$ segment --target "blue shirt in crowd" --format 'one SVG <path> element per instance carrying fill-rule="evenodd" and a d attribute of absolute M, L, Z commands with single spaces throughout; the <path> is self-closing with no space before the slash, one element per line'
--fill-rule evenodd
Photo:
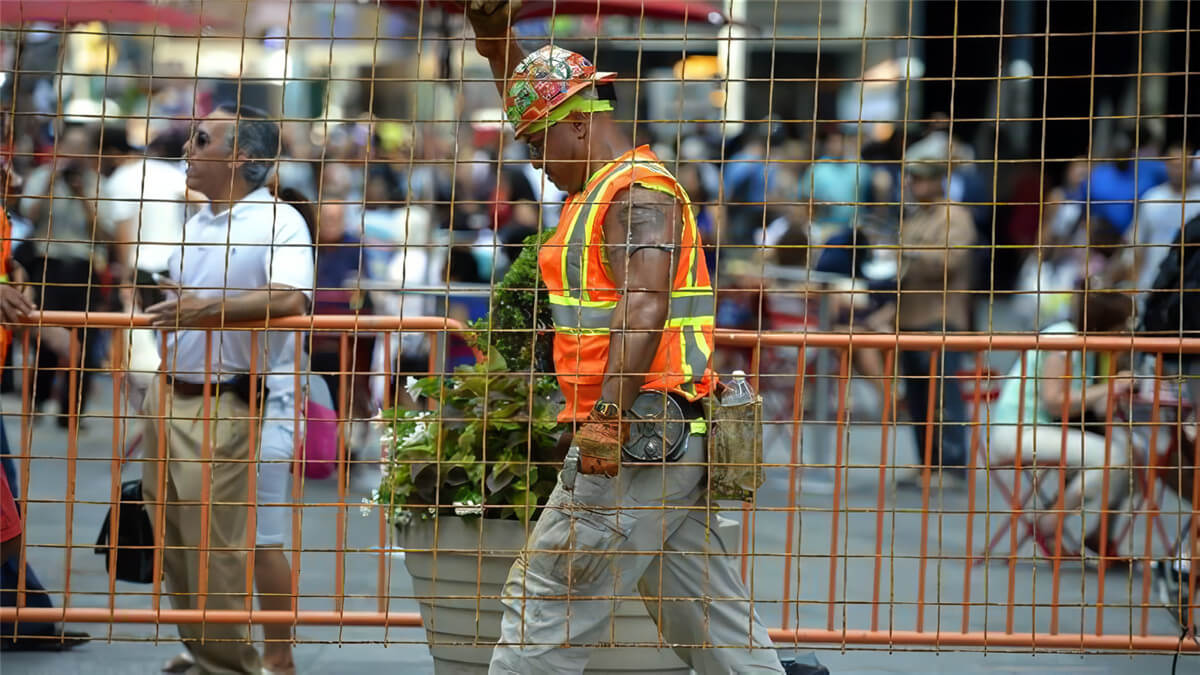
<path fill-rule="evenodd" d="M 821 222 L 849 225 L 854 222 L 857 208 L 856 204 L 865 190 L 869 180 L 869 171 L 857 161 L 842 161 L 829 157 L 823 157 L 808 168 L 800 182 L 798 193 L 798 201 L 807 201 L 810 196 L 818 203 L 824 203 L 817 217 Z"/>
<path fill-rule="evenodd" d="M 1119 234 L 1124 234 L 1132 224 L 1136 201 L 1149 189 L 1165 181 L 1167 177 L 1165 164 L 1158 160 L 1144 160 L 1138 159 L 1123 170 L 1113 163 L 1108 162 L 1097 165 L 1092 170 L 1088 181 L 1070 199 L 1077 201 L 1090 202 L 1091 213 L 1108 221 Z"/>
<path fill-rule="evenodd" d="M 766 201 L 766 196 L 775 178 L 776 170 L 773 164 L 768 162 L 758 153 L 739 152 L 732 156 L 726 163 L 724 174 L 725 199 L 742 204 L 760 204 Z"/>

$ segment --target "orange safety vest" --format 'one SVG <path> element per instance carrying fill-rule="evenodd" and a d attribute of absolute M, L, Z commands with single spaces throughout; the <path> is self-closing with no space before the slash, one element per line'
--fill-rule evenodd
<path fill-rule="evenodd" d="M 0 283 L 10 283 L 9 269 L 12 247 L 11 224 L 6 211 L 0 206 Z M 0 368 L 5 363 L 12 338 L 11 328 L 6 325 L 0 325 Z"/>
<path fill-rule="evenodd" d="M 555 322 L 554 355 L 556 374 L 567 404 L 558 419 L 565 422 L 585 419 L 600 396 L 608 358 L 612 315 L 622 294 L 613 280 L 604 252 L 603 220 L 616 195 L 633 184 L 671 194 L 683 204 L 684 229 L 670 297 L 670 312 L 642 390 L 671 391 L 694 401 L 708 394 L 715 380 L 709 366 L 714 344 L 714 298 L 700 236 L 687 194 L 647 145 L 625 153 L 595 172 L 583 189 L 566 200 L 556 231 L 539 250 L 539 263 Z"/>

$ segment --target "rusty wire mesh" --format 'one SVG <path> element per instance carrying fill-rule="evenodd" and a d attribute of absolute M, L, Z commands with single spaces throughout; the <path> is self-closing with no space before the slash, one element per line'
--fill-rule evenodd
<path fill-rule="evenodd" d="M 709 365 L 724 382 L 743 369 L 762 398 L 762 486 L 749 501 L 658 506 L 702 521 L 729 549 L 628 545 L 624 558 L 655 558 L 659 579 L 599 594 L 622 609 L 595 633 L 592 671 L 678 670 L 706 644 L 728 653 L 750 644 L 749 619 L 735 641 L 714 640 L 707 612 L 691 633 L 660 634 L 651 624 L 683 606 L 749 605 L 780 647 L 841 648 L 823 660 L 868 668 L 879 651 L 985 652 L 1002 664 L 1034 652 L 1115 652 L 1112 668 L 1143 667 L 1179 650 L 1194 662 L 1197 575 L 1171 571 L 1195 557 L 1197 356 L 1188 307 L 1197 267 L 1177 244 L 1199 212 L 1190 3 L 784 1 L 526 3 L 514 31 L 526 53 L 547 42 L 578 52 L 617 79 L 600 93 L 627 147 L 589 160 L 585 176 L 633 145 L 648 145 L 686 193 L 714 293 L 715 348 Z M 454 3 L 207 0 L 151 3 L 142 21 L 108 21 L 123 3 L 0 3 L 5 198 L 13 257 L 39 310 L 11 328 L 3 410 L 24 539 L 4 583 L 4 640 L 31 637 L 7 621 L 64 621 L 94 634 L 86 659 L 147 670 L 172 653 L 175 627 L 234 651 L 251 635 L 276 662 L 293 649 L 302 671 L 349 672 L 352 663 L 486 663 L 498 634 L 504 582 L 562 467 L 553 328 L 541 269 L 527 257 L 573 207 L 508 125 L 487 61 L 477 54 L 463 9 Z M 181 166 L 221 168 L 256 139 L 211 123 L 210 112 L 227 103 L 259 107 L 280 130 L 268 190 L 242 200 L 243 223 L 201 243 L 181 229 L 240 200 L 205 200 Z M 166 499 L 168 467 L 185 467 L 197 503 L 170 516 L 153 509 L 146 584 L 121 581 L 94 539 L 127 482 L 148 472 L 151 505 Z M 225 331 L 148 329 L 147 310 L 192 249 L 223 255 L 210 279 L 184 288 L 224 299 L 206 320 L 236 323 Z M 235 296 L 301 277 L 311 251 L 307 311 L 267 324 Z M 704 584 L 661 586 L 670 554 L 709 570 L 728 565 L 746 586 L 727 598 Z M 187 590 L 165 584 L 160 574 L 183 549 L 200 553 Z M 181 456 L 164 428 L 190 421 L 193 448 Z M 254 283 L 240 276 L 237 250 L 263 258 Z M 273 400 L 262 375 L 302 394 Z M 255 298 L 287 315 L 280 287 Z M 268 426 L 291 446 L 267 457 Z M 231 579 L 218 557 L 246 558 Z M 234 377 L 249 373 L 248 391 L 233 399 Z M 187 535 L 163 545 L 169 520 Z M 213 451 L 236 452 L 210 472 Z"/>

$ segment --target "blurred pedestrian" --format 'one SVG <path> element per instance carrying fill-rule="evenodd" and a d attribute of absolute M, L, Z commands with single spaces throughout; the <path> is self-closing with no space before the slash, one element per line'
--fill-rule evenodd
<path fill-rule="evenodd" d="M 1184 142 L 1170 144 L 1166 151 L 1166 180 L 1145 193 L 1139 203 L 1135 221 L 1129 237 L 1134 255 L 1133 267 L 1137 272 L 1137 291 L 1144 293 L 1151 289 L 1162 262 L 1167 256 L 1173 243 L 1186 223 L 1200 213 L 1200 177 L 1194 169 L 1190 149 Z"/>
<path fill-rule="evenodd" d="M 27 178 L 21 209 L 33 224 L 33 233 L 14 254 L 26 271 L 35 290 L 35 302 L 41 309 L 83 312 L 96 306 L 98 297 L 94 284 L 97 244 L 111 239 L 103 221 L 97 218 L 96 201 L 102 181 L 96 169 L 99 164 L 97 137 L 93 128 L 76 124 L 67 124 L 58 140 L 50 163 L 37 169 Z M 85 409 L 92 374 L 96 367 L 92 350 L 86 349 L 85 330 L 73 329 L 81 343 L 80 363 L 67 364 L 68 355 L 41 346 L 38 350 L 33 396 L 35 410 L 40 410 L 57 389 L 60 405 L 58 425 L 66 429 L 72 411 Z M 71 391 L 65 382 L 56 383 L 59 374 L 84 365 L 79 377 L 78 408 L 70 398 Z"/>
<path fill-rule="evenodd" d="M 1161 184 L 1167 177 L 1165 164 L 1159 159 L 1135 158 L 1135 149 L 1132 140 L 1127 132 L 1120 132 L 1113 138 L 1111 148 L 1106 158 L 1092 165 L 1087 181 L 1070 196 L 1074 200 L 1084 202 L 1088 217 L 1099 216 L 1112 225 L 1119 235 L 1125 235 L 1133 223 L 1136 202 L 1152 187 Z"/>
<path fill-rule="evenodd" d="M 268 368 L 264 380 L 268 394 L 264 406 L 257 480 L 256 545 L 254 568 L 256 593 L 260 609 L 267 611 L 290 611 L 292 603 L 292 569 L 284 549 L 291 512 L 289 482 L 294 464 L 297 435 L 303 440 L 306 435 L 305 400 L 312 382 L 321 382 L 320 378 L 310 378 L 307 351 L 302 343 L 297 361 L 296 334 L 292 331 L 268 333 L 266 361 Z M 295 675 L 295 665 L 292 653 L 293 634 L 291 624 L 263 624 L 263 666 L 275 675 Z M 295 208 L 303 217 L 310 234 L 315 228 L 315 210 L 305 196 L 295 189 L 284 188 L 277 191 L 277 198 Z M 316 254 L 310 248 L 310 258 Z"/>
<path fill-rule="evenodd" d="M 949 171 L 949 158 L 945 144 L 935 141 L 914 143 L 906 153 L 905 168 L 911 201 L 899 227 L 900 258 L 897 300 L 897 326 L 901 332 L 942 334 L 968 329 L 971 306 L 968 290 L 971 276 L 970 247 L 975 241 L 975 229 L 970 213 L 962 207 L 947 201 L 944 183 Z M 900 351 L 898 362 L 904 381 L 906 403 L 914 430 L 918 465 L 924 465 L 926 446 L 931 447 L 931 462 L 944 468 L 965 466 L 967 458 L 965 423 L 967 418 L 959 384 L 954 378 L 960 370 L 961 354 L 950 350 L 933 351 Z M 931 411 L 929 406 L 931 386 L 936 388 Z"/>
<path fill-rule="evenodd" d="M 344 165 L 324 172 L 327 179 L 322 195 L 318 200 L 316 213 L 317 221 L 314 304 L 314 313 L 321 315 L 373 314 L 370 298 L 360 283 L 365 277 L 364 247 L 360 236 L 362 220 L 349 221 L 349 202 L 351 198 L 343 181 Z M 312 370 L 324 378 L 336 402 L 342 402 L 342 356 L 341 337 L 333 332 L 317 331 L 310 337 Z M 368 334 L 359 334 L 352 339 L 349 346 L 352 372 L 364 372 L 372 347 L 373 338 Z M 346 401 L 368 417 L 369 398 L 363 390 L 360 394 L 359 378 L 352 378 Z M 353 222 L 353 229 L 347 225 Z"/>
<path fill-rule="evenodd" d="M 812 221 L 843 229 L 857 225 L 857 210 L 870 182 L 871 168 L 858 162 L 858 152 L 855 139 L 836 127 L 822 134 L 820 157 L 806 170 L 800 180 L 797 198 L 799 202 L 812 202 Z"/>
<path fill-rule="evenodd" d="M 1145 298 L 1141 321 L 1141 330 L 1159 337 L 1200 338 L 1200 214 L 1190 219 L 1175 238 L 1166 256 L 1161 262 L 1150 293 Z M 1200 515 L 1193 513 L 1190 526 L 1190 548 L 1187 537 L 1183 538 L 1173 560 L 1161 561 L 1159 570 L 1170 582 L 1171 597 L 1179 599 L 1181 623 L 1187 623 L 1186 608 L 1189 602 L 1191 568 L 1200 558 Z M 1168 353 L 1163 355 L 1163 372 L 1174 379 L 1171 387 L 1181 386 L 1182 392 L 1190 403 L 1193 419 L 1193 435 L 1196 420 L 1200 420 L 1200 354 Z M 1198 463 L 1196 444 L 1189 440 L 1184 432 L 1182 440 L 1167 465 L 1166 482 L 1184 499 L 1196 505 L 1198 496 L 1192 493 Z"/>
<path fill-rule="evenodd" d="M 182 164 L 183 146 L 188 136 L 184 130 L 169 129 L 156 136 L 142 153 L 128 154 L 105 181 L 98 210 L 102 219 L 111 224 L 114 238 L 110 268 L 122 291 L 121 306 L 124 311 L 140 311 L 157 301 L 157 284 L 152 275 L 166 271 L 170 256 L 182 241 L 187 202 L 186 180 Z M 144 329 L 125 330 L 125 339 L 121 341 L 122 360 L 126 366 L 129 385 L 126 389 L 130 410 L 140 409 L 143 396 L 158 367 L 158 337 L 155 331 Z"/>
<path fill-rule="evenodd" d="M 755 234 L 761 232 L 767 223 L 766 216 L 767 198 L 776 184 L 779 168 L 776 162 L 768 161 L 768 145 L 774 139 L 776 143 L 772 148 L 772 154 L 778 153 L 780 136 L 769 122 L 767 128 L 757 127 L 746 131 L 742 136 L 743 146 L 728 159 L 724 168 L 724 194 L 727 218 L 722 245 L 731 245 L 731 253 L 738 251 L 737 247 L 755 244 Z"/>
<path fill-rule="evenodd" d="M 155 285 L 151 274 L 165 272 L 170 257 L 182 240 L 183 225 L 186 218 L 186 178 L 182 164 L 184 143 L 187 139 L 186 131 L 169 129 L 153 139 L 143 152 L 130 156 L 115 169 L 105 182 L 99 207 L 101 218 L 113 226 L 114 252 L 113 261 L 121 266 L 124 272 L 122 281 L 143 286 Z"/>
<path fill-rule="evenodd" d="M 161 380 L 156 377 L 145 399 L 146 438 L 159 438 L 158 424 L 164 425 L 165 457 L 149 456 L 143 470 L 143 488 L 152 522 L 163 526 L 158 534 L 165 585 L 175 609 L 195 610 L 201 605 L 200 546 L 207 541 L 205 608 L 212 610 L 242 610 L 248 593 L 245 548 L 249 475 L 255 464 L 249 460 L 251 335 L 244 331 L 207 332 L 188 328 L 206 323 L 256 321 L 303 313 L 308 310 L 313 280 L 311 241 L 307 224 L 296 209 L 274 198 L 265 186 L 279 149 L 279 127 L 261 112 L 247 107 L 221 106 L 197 124 L 186 146 L 188 187 L 205 195 L 209 202 L 185 224 L 183 243 L 170 255 L 168 299 L 147 308 L 154 326 L 169 330 L 163 360 L 166 392 L 156 392 Z M 246 624 L 202 623 L 179 624 L 178 630 L 189 654 L 166 665 L 201 673 L 260 673 L 261 662 Z M 209 532 L 200 531 L 201 509 L 208 512 Z M 202 485 L 209 485 L 208 500 L 203 500 Z M 166 406 L 159 410 L 160 394 Z"/>

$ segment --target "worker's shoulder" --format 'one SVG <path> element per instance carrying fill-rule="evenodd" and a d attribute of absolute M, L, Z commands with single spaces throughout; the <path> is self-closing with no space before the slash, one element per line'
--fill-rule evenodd
<path fill-rule="evenodd" d="M 680 202 L 678 195 L 673 192 L 655 185 L 649 185 L 638 182 L 633 182 L 614 193 L 610 202 L 610 207 L 605 215 L 605 220 L 610 221 L 615 218 L 625 219 L 629 217 L 629 209 L 633 208 L 642 209 L 657 209 L 667 214 L 674 210 Z"/>

